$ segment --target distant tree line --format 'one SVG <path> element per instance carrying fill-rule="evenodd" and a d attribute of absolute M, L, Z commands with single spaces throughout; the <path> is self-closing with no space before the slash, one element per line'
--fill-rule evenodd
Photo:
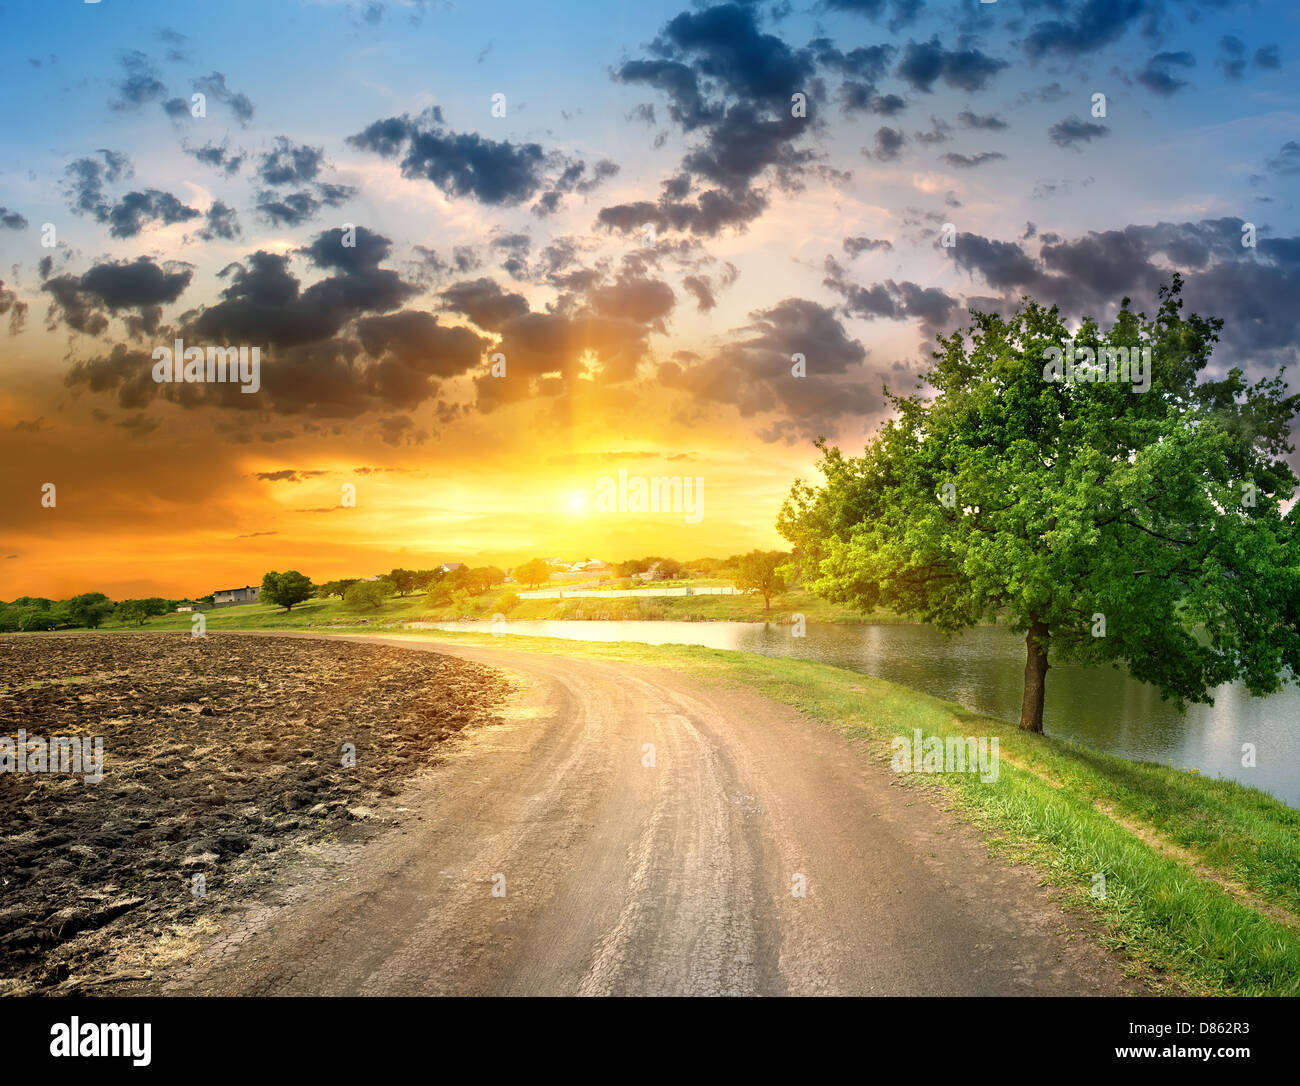
<path fill-rule="evenodd" d="M 290 611 L 310 599 L 340 598 L 348 608 L 379 610 L 390 597 L 405 597 L 423 591 L 430 606 L 465 603 L 508 581 L 506 572 L 495 566 L 472 567 L 463 564 L 455 568 L 409 569 L 398 567 L 371 579 L 341 578 L 317 584 L 298 570 L 266 572 L 262 579 L 258 601 Z M 63 600 L 24 596 L 9 602 L 0 601 L 0 632 L 46 631 L 64 629 L 96 629 L 108 622 L 116 625 L 143 626 L 153 617 L 169 614 L 185 604 L 196 608 L 213 603 L 213 596 L 181 600 L 152 597 L 114 601 L 102 592 L 88 592 Z M 686 563 L 656 555 L 617 563 L 611 568 L 618 578 L 631 578 L 653 570 L 659 579 L 672 580 L 695 575 L 732 580 L 738 587 L 761 594 L 769 608 L 771 599 L 786 590 L 784 568 L 790 557 L 782 552 L 752 552 L 723 559 L 705 558 Z M 545 559 L 535 558 L 516 567 L 512 572 L 513 583 L 521 589 L 548 585 L 554 569 Z M 495 602 L 496 610 L 507 611 L 519 603 L 519 595 L 508 589 Z"/>
<path fill-rule="evenodd" d="M 19 632 L 82 628 L 97 629 L 106 621 L 142 626 L 150 617 L 169 613 L 186 602 L 155 597 L 114 601 L 100 591 L 81 594 L 65 600 L 26 596 L 20 597 L 11 602 L 0 601 L 0 632 Z"/>

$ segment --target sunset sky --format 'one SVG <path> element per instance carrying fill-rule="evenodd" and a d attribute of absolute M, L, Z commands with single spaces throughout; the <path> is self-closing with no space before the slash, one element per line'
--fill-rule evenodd
<path fill-rule="evenodd" d="M 1260 377 L 1295 363 L 1300 335 L 1300 11 L 1293 4 L 1127 0 L 817 0 L 813 4 L 281 2 L 57 2 L 0 4 L 0 72 L 8 108 L 0 143 L 0 595 L 195 595 L 258 581 L 267 569 L 297 568 L 317 581 L 451 561 L 509 566 L 533 557 L 719 556 L 782 544 L 773 520 L 794 478 L 812 475 L 818 434 L 856 453 L 885 416 L 882 385 L 909 392 L 935 333 L 965 325 L 967 307 L 1007 311 L 1023 293 L 1106 321 L 1126 293 L 1147 310 L 1174 268 L 1186 274 L 1188 307 L 1227 321 L 1214 364 Z M 180 338 L 188 345 L 259 345 L 262 389 L 155 383 L 151 352 Z M 596 512 L 597 480 L 619 473 L 703 479 L 703 517 Z M 1256 224 L 1258 246 L 1242 247 L 1242 223 Z M 42 507 L 43 484 L 56 485 L 55 508 Z M 940 245 L 942 224 L 954 224 L 956 245 Z M 793 354 L 805 355 L 807 376 L 791 375 Z"/>

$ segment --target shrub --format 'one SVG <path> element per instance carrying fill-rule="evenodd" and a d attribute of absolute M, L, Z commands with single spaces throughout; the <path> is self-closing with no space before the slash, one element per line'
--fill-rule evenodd
<path fill-rule="evenodd" d="M 344 601 L 347 606 L 356 608 L 377 609 L 381 607 L 389 594 L 390 582 L 380 581 L 359 581 L 348 587 L 344 594 Z"/>

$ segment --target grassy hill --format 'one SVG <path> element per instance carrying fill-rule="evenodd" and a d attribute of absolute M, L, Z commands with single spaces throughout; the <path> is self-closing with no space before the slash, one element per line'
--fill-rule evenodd
<path fill-rule="evenodd" d="M 208 629 L 255 629 L 327 626 L 394 625 L 415 621 L 491 620 L 492 614 L 503 613 L 510 621 L 551 619 L 712 621 L 716 620 L 790 623 L 792 614 L 801 614 L 810 622 L 893 624 L 906 620 L 885 612 L 867 616 L 816 598 L 797 588 L 773 600 L 771 611 L 765 610 L 762 598 L 756 595 L 552 599 L 503 601 L 510 590 L 499 586 L 479 595 L 454 602 L 435 604 L 423 593 L 389 597 L 380 608 L 351 607 L 338 598 L 314 599 L 295 605 L 291 611 L 261 603 L 219 608 L 204 612 Z M 145 629 L 189 629 L 191 614 L 171 614 L 150 619 Z M 102 628 L 132 628 L 109 620 Z M 723 582 L 676 582 L 672 583 L 704 586 Z"/>

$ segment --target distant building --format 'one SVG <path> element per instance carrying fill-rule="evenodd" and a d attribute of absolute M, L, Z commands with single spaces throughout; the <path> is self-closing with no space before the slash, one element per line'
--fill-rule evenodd
<path fill-rule="evenodd" d="M 453 572 L 460 569 L 464 568 L 464 564 L 459 562 L 455 562 L 453 563 L 444 563 L 437 568 L 445 574 Z"/>
<path fill-rule="evenodd" d="M 635 575 L 636 578 L 644 582 L 656 582 L 666 579 L 666 575 L 661 567 L 661 563 L 657 561 L 651 565 L 649 569 Z"/>
<path fill-rule="evenodd" d="M 178 606 L 176 609 L 176 613 L 189 613 L 193 611 L 193 608 L 190 606 Z"/>
<path fill-rule="evenodd" d="M 213 593 L 213 606 L 218 607 L 257 602 L 260 594 L 260 586 L 247 586 L 226 590 L 218 590 Z"/>

